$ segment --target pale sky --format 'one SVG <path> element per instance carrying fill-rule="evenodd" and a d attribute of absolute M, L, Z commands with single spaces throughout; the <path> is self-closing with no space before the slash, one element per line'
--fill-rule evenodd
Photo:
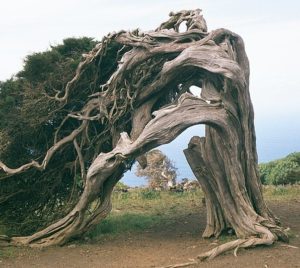
<path fill-rule="evenodd" d="M 202 8 L 209 30 L 220 28 L 227 28 L 241 35 L 244 39 L 251 69 L 250 84 L 250 90 L 255 110 L 258 136 L 258 141 L 269 128 L 268 135 L 278 133 L 288 126 L 292 129 L 288 132 L 291 136 L 287 137 L 290 143 L 294 139 L 296 146 L 290 148 L 300 149 L 299 133 L 300 129 L 299 117 L 300 113 L 300 48 L 300 0 L 254 0 L 250 1 L 234 0 L 188 0 L 184 1 L 174 0 L 157 0 L 145 1 L 129 0 L 125 1 L 109 0 L 11 0 L 0 0 L 0 8 L 1 12 L 0 21 L 0 80 L 4 80 L 21 70 L 24 57 L 30 53 L 47 50 L 50 44 L 60 44 L 64 38 L 85 36 L 94 37 L 100 40 L 107 32 L 122 30 L 131 30 L 137 28 L 144 30 L 154 29 L 162 22 L 168 19 L 168 12 L 184 9 Z M 285 137 L 281 137 L 283 143 Z"/>
<path fill-rule="evenodd" d="M 138 28 L 145 30 L 155 29 L 160 23 L 168 18 L 168 14 L 171 10 L 175 11 L 185 9 L 201 8 L 206 19 L 210 30 L 222 27 L 230 29 L 241 35 L 244 39 L 251 66 L 251 93 L 256 112 L 261 117 L 268 117 L 269 113 L 286 116 L 293 113 L 300 115 L 300 92 L 299 88 L 300 76 L 299 72 L 300 52 L 299 48 L 300 40 L 300 1 L 294 0 L 279 1 L 263 0 L 254 0 L 250 1 L 232 0 L 213 1 L 209 0 L 197 1 L 192 0 L 182 1 L 175 0 L 169 1 L 141 1 L 131 0 L 125 1 L 107 0 L 43 0 L 0 0 L 0 8 L 1 12 L 0 21 L 0 80 L 7 79 L 22 68 L 22 61 L 27 54 L 46 50 L 50 44 L 61 43 L 63 38 L 75 36 L 87 36 L 99 39 L 110 31 L 127 30 Z"/>

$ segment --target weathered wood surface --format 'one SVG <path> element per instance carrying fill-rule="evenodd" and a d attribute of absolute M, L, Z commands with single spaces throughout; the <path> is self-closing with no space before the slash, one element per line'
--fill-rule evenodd
<path fill-rule="evenodd" d="M 279 239 L 287 240 L 285 233 L 267 207 L 263 199 L 258 173 L 253 110 L 249 92 L 249 63 L 246 55 L 242 38 L 229 30 L 219 29 L 209 32 L 200 10 L 189 10 L 170 14 L 170 18 L 154 31 L 144 32 L 137 31 L 112 33 L 103 39 L 81 62 L 74 77 L 67 85 L 64 91 L 48 97 L 61 102 L 67 102 L 74 83 L 78 81 L 86 66 L 102 59 L 110 48 L 117 48 L 114 63 L 117 67 L 110 74 L 98 92 L 90 96 L 84 108 L 76 113 L 70 113 L 68 120 L 82 120 L 81 126 L 62 139 L 56 140 L 41 163 L 32 162 L 15 169 L 8 167 L 0 161 L 0 168 L 9 175 L 23 172 L 30 168 L 45 169 L 53 154 L 67 143 L 73 142 L 80 159 L 82 174 L 85 178 L 85 189 L 78 203 L 70 213 L 57 222 L 31 236 L 11 238 L 14 243 L 40 247 L 64 243 L 74 236 L 80 235 L 107 216 L 111 208 L 111 193 L 114 186 L 135 158 L 145 167 L 144 153 L 160 145 L 169 143 L 188 127 L 198 124 L 206 124 L 205 138 L 193 137 L 184 153 L 206 196 L 207 216 L 207 225 L 203 237 L 219 236 L 221 232 L 229 228 L 233 229 L 239 240 L 223 245 L 199 257 L 211 258 L 231 248 L 252 246 L 260 244 L 270 244 Z M 81 140 L 92 121 L 96 121 L 103 126 L 103 141 L 110 142 L 110 150 L 106 153 L 99 149 L 88 167 L 86 156 L 82 154 L 81 143 L 76 140 Z M 201 97 L 193 96 L 189 90 L 192 84 L 202 88 Z M 179 33 L 179 25 L 186 21 L 187 31 Z M 98 201 L 92 212 L 86 213 L 92 202 Z"/>

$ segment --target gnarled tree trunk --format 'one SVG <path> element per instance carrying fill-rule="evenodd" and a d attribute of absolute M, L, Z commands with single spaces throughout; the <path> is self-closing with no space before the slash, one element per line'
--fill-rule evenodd
<path fill-rule="evenodd" d="M 79 236 L 106 217 L 111 208 L 111 195 L 114 185 L 136 158 L 145 167 L 144 153 L 160 145 L 170 142 L 188 127 L 198 124 L 206 124 L 206 134 L 204 138 L 193 137 L 184 153 L 205 194 L 208 214 L 204 237 L 218 236 L 228 228 L 232 228 L 239 239 L 219 247 L 199 257 L 204 258 L 211 258 L 230 248 L 269 244 L 280 238 L 286 240 L 286 236 L 276 219 L 268 209 L 263 199 L 257 168 L 257 160 L 252 106 L 249 91 L 249 66 L 242 39 L 237 35 L 225 29 L 219 29 L 208 33 L 206 23 L 199 10 L 170 13 L 170 19 L 154 31 L 143 33 L 138 31 L 113 33 L 104 39 L 79 65 L 75 76 L 67 85 L 62 97 L 60 92 L 52 98 L 59 102 L 67 102 L 74 83 L 79 80 L 81 74 L 89 64 L 98 64 L 101 73 L 101 63 L 107 52 L 119 47 L 114 63 L 119 67 L 112 71 L 98 92 L 90 96 L 84 108 L 76 113 L 70 113 L 68 120 L 79 120 L 83 123 L 69 135 L 54 143 L 47 153 L 42 163 L 32 162 L 16 169 L 10 169 L 0 161 L 0 167 L 7 173 L 11 175 L 23 172 L 30 168 L 44 170 L 54 153 L 68 143 L 73 141 L 81 163 L 81 170 L 86 182 L 84 191 L 78 203 L 67 216 L 46 228 L 28 237 L 16 237 L 11 239 L 16 243 L 40 247 L 64 243 L 74 236 Z M 90 159 L 88 154 L 83 155 L 76 139 L 82 139 L 93 121 L 97 121 L 111 138 L 106 140 L 106 150 L 97 152 L 98 156 Z M 189 93 L 192 84 L 202 88 L 201 97 L 196 97 Z M 187 25 L 187 32 L 178 33 L 178 26 L 185 21 Z M 89 164 L 86 175 L 84 167 Z"/>

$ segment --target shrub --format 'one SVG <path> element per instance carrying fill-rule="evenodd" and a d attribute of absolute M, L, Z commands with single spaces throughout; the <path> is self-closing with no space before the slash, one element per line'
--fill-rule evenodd
<path fill-rule="evenodd" d="M 70 111 L 80 110 L 84 104 L 81 100 L 85 99 L 91 94 L 98 92 L 99 78 L 95 79 L 98 73 L 98 66 L 92 65 L 86 69 L 81 78 L 74 87 L 67 103 L 61 103 L 45 96 L 48 95 L 54 96 L 59 91 L 63 91 L 67 82 L 73 78 L 78 64 L 82 58 L 82 54 L 91 50 L 96 43 L 92 38 L 66 38 L 61 45 L 53 46 L 47 51 L 33 54 L 26 57 L 23 70 L 9 80 L 0 82 L 0 157 L 9 167 L 17 167 L 34 160 L 40 161 L 44 158 L 45 153 L 54 140 L 56 130 L 60 129 L 57 139 L 59 140 L 81 123 L 72 121 L 68 122 L 63 121 Z M 6 233 L 12 235 L 27 235 L 45 227 L 68 213 L 76 203 L 83 189 L 83 183 L 80 175 L 80 168 L 78 164 L 70 165 L 78 158 L 73 146 L 65 145 L 64 149 L 56 152 L 46 170 L 42 172 L 35 169 L 29 169 L 21 174 L 17 174 L 6 180 L 2 179 L 5 175 L 2 171 L 0 175 L 0 210 L 1 222 L 7 229 Z"/>
<path fill-rule="evenodd" d="M 271 172 L 274 167 L 275 165 L 276 167 L 276 163 L 275 161 L 271 161 L 273 162 L 259 164 L 259 170 L 261 182 L 264 184 L 270 184 L 266 182 L 268 181 L 268 178 L 270 176 Z"/>
<path fill-rule="evenodd" d="M 293 153 L 282 159 L 281 159 L 267 163 L 264 163 L 259 165 L 260 176 L 262 183 L 267 184 L 277 185 L 294 184 L 300 181 L 300 152 L 296 153 Z"/>
<path fill-rule="evenodd" d="M 114 188 L 114 191 L 119 192 L 127 192 L 129 188 L 129 186 L 128 186 L 124 183 L 120 181 L 119 181 Z"/>
<path fill-rule="evenodd" d="M 149 200 L 161 198 L 160 192 L 158 191 L 153 190 L 149 189 L 144 189 L 140 192 L 142 199 L 147 199 Z"/>

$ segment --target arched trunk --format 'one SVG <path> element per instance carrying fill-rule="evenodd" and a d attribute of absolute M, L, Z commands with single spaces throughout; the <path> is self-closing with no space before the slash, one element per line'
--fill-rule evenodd
<path fill-rule="evenodd" d="M 120 138 L 114 149 L 108 153 L 101 153 L 92 163 L 87 173 L 86 184 L 83 193 L 74 209 L 66 216 L 62 219 L 46 228 L 28 237 L 16 237 L 12 239 L 13 243 L 41 247 L 59 244 L 63 244 L 71 238 L 80 235 L 105 218 L 111 209 L 111 196 L 112 190 L 115 184 L 122 176 L 126 166 L 126 162 L 143 154 L 149 150 L 162 144 L 169 143 L 188 127 L 199 123 L 211 121 L 218 122 L 223 125 L 226 116 L 225 112 L 219 104 L 208 104 L 203 100 L 185 92 L 179 99 L 177 105 L 171 105 L 158 111 L 155 117 L 144 128 L 136 140 L 132 141 L 126 133 L 121 133 Z M 87 210 L 92 203 L 99 199 L 99 206 L 90 214 L 87 214 Z"/>
<path fill-rule="evenodd" d="M 142 165 L 146 165 L 143 154 L 153 148 L 170 142 L 188 127 L 198 124 L 206 124 L 206 138 L 193 137 L 185 151 L 186 157 L 206 196 L 207 212 L 207 225 L 203 237 L 219 236 L 222 231 L 230 227 L 234 230 L 239 239 L 221 246 L 200 256 L 200 258 L 211 258 L 230 248 L 254 246 L 260 244 L 270 244 L 279 239 L 287 240 L 285 233 L 267 207 L 263 199 L 258 173 L 253 109 L 249 91 L 249 64 L 241 37 L 225 29 L 219 29 L 208 33 L 206 23 L 201 14 L 201 9 L 188 11 L 184 10 L 177 13 L 170 13 L 170 19 L 154 31 L 143 33 L 138 31 L 113 33 L 108 36 L 88 54 L 78 67 L 75 76 L 67 85 L 64 91 L 51 98 L 64 103 L 70 98 L 73 84 L 80 80 L 82 74 L 89 64 L 97 64 L 100 77 L 103 64 L 107 61 L 118 67 L 109 69 L 112 73 L 106 73 L 100 78 L 106 81 L 95 94 L 90 95 L 86 105 L 77 113 L 71 111 L 63 123 L 70 118 L 82 121 L 82 125 L 57 142 L 48 150 L 42 164 L 33 161 L 13 170 L 0 161 L 0 168 L 10 175 L 24 172 L 31 167 L 44 170 L 54 153 L 72 141 L 80 157 L 82 174 L 86 179 L 84 191 L 78 203 L 67 216 L 46 228 L 28 237 L 16 237 L 11 240 L 15 243 L 41 247 L 50 245 L 63 244 L 71 238 L 80 235 L 107 216 L 111 208 L 111 194 L 114 186 L 128 167 L 136 158 Z M 99 143 L 106 150 L 95 150 L 97 158 L 90 154 L 83 155 L 80 147 L 75 139 L 89 140 L 88 134 L 91 121 L 98 123 L 103 134 L 93 130 Z M 196 97 L 188 93 L 191 85 L 202 86 L 201 97 Z M 187 32 L 178 33 L 178 27 L 184 20 L 187 25 Z M 116 51 L 117 56 L 113 59 L 104 58 L 109 51 Z M 85 164 L 90 165 L 85 176 Z M 130 134 L 120 133 L 124 128 Z"/>

